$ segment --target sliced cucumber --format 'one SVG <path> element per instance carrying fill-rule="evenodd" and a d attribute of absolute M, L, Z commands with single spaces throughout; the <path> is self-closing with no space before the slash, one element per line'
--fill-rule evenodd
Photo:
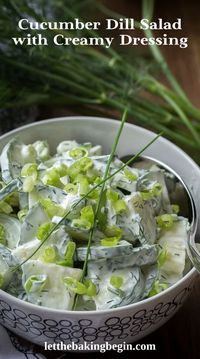
<path fill-rule="evenodd" d="M 94 146 L 88 149 L 89 156 L 101 156 L 102 154 L 102 146 L 98 145 Z"/>
<path fill-rule="evenodd" d="M 42 242 L 37 239 L 34 239 L 30 241 L 18 246 L 14 251 L 13 249 L 13 255 L 17 260 L 20 264 L 21 263 L 32 255 L 34 251 L 38 248 L 41 243 Z M 30 258 L 34 259 L 37 259 L 39 256 L 41 252 L 41 250 L 37 250 L 39 251 L 32 257 Z"/>
<path fill-rule="evenodd" d="M 138 239 L 143 242 L 144 238 L 148 243 L 152 244 L 155 242 L 157 234 L 156 221 L 154 215 L 154 210 L 151 204 L 143 201 L 140 193 L 138 192 L 134 192 L 136 193 L 133 193 L 129 196 L 127 196 L 126 202 L 129 208 L 130 213 L 129 220 L 134 214 L 138 214 L 140 217 L 140 235 Z"/>
<path fill-rule="evenodd" d="M 47 142 L 48 141 L 41 141 L 39 140 L 33 143 L 34 150 L 35 148 L 37 155 L 37 157 L 42 161 L 47 160 L 49 158 L 50 152 L 49 146 Z"/>
<path fill-rule="evenodd" d="M 0 244 L 0 288 L 6 288 L 8 285 L 12 277 L 13 273 L 11 270 L 11 267 L 16 264 L 11 252 L 8 248 Z"/>
<path fill-rule="evenodd" d="M 152 245 L 144 244 L 143 246 L 137 247 L 132 248 L 132 252 L 129 254 L 122 257 L 121 256 L 115 257 L 109 260 L 114 268 L 123 268 L 127 266 L 139 266 L 150 265 L 156 263 L 158 255 L 158 245 Z"/>
<path fill-rule="evenodd" d="M 136 192 L 137 182 L 137 180 L 132 180 L 127 177 L 124 172 L 125 171 L 121 171 L 118 173 L 112 178 L 111 183 L 112 187 L 127 191 L 131 193 L 132 192 Z M 134 169 L 130 167 L 128 167 L 125 169 L 129 172 L 130 176 L 132 174 L 136 179 L 139 175 L 139 173 L 137 169 Z M 118 161 L 120 167 L 121 166 L 124 164 L 120 161 Z"/>
<path fill-rule="evenodd" d="M 67 200 L 67 196 L 68 196 L 67 192 L 66 192 L 59 188 L 52 186 L 50 186 L 36 185 L 34 189 L 33 193 L 30 193 L 29 197 L 32 196 L 31 199 L 31 205 L 32 205 L 40 200 L 40 198 L 48 198 L 52 201 L 58 204 L 61 204 Z"/>
<path fill-rule="evenodd" d="M 22 187 L 23 183 L 22 183 L 21 179 L 16 179 L 18 178 L 11 180 L 7 185 L 0 190 L 0 201 L 4 200 L 6 198 L 11 194 L 17 191 L 20 191 Z"/>
<path fill-rule="evenodd" d="M 73 227 L 72 224 L 71 220 L 66 219 L 62 221 L 62 223 L 66 228 L 67 233 L 74 239 L 82 241 L 83 240 L 84 240 L 88 241 L 90 233 L 90 229 L 88 229 Z M 94 240 L 98 242 L 99 242 L 99 240 L 104 238 L 105 236 L 102 232 L 97 229 L 95 229 L 94 232 Z M 56 224 L 60 222 L 62 219 L 62 217 L 56 216 L 55 215 L 52 219 L 52 222 Z"/>
<path fill-rule="evenodd" d="M 94 245 L 93 244 L 90 248 L 89 260 L 93 260 L 101 258 L 112 258 L 116 256 L 122 256 L 122 257 L 131 253 L 133 249 L 132 244 L 126 241 L 122 240 L 115 246 L 111 247 L 106 246 L 102 246 L 98 244 Z M 77 247 L 76 254 L 76 260 L 80 261 L 84 261 L 86 259 L 87 247 L 88 246 L 83 247 L 82 245 L 81 247 Z"/>
<path fill-rule="evenodd" d="M 46 213 L 40 204 L 35 204 L 29 211 L 22 225 L 21 226 L 21 233 L 20 238 L 19 245 L 29 242 L 34 239 L 35 239 L 38 228 L 40 225 L 46 222 L 49 222 L 50 220 Z"/>
<path fill-rule="evenodd" d="M 58 146 L 57 147 L 57 153 L 60 154 L 66 153 L 68 151 L 72 150 L 74 148 L 78 147 L 79 145 L 75 140 L 71 141 L 69 140 L 68 142 L 67 140 L 65 141 L 60 142 Z"/>
<path fill-rule="evenodd" d="M 36 160 L 37 154 L 35 150 L 32 145 L 26 145 L 21 142 L 16 138 L 13 138 L 13 139 L 9 141 L 5 147 L 3 149 L 1 154 L 0 161 L 2 173 L 2 177 L 5 183 L 8 183 L 15 178 L 19 177 L 21 173 L 21 170 L 24 164 L 30 162 L 35 162 Z"/>
<path fill-rule="evenodd" d="M 180 216 L 179 220 L 173 223 L 173 225 L 170 229 L 162 230 L 160 234 L 160 239 L 159 237 L 158 244 L 167 252 L 167 256 L 165 261 L 161 267 L 160 270 L 162 278 L 170 281 L 170 279 L 173 281 L 177 280 L 183 273 L 185 265 L 186 251 L 186 247 L 188 232 L 187 234 L 188 221 Z"/>
<path fill-rule="evenodd" d="M 71 310 L 73 303 L 75 294 L 70 290 L 67 287 L 64 283 L 64 277 L 71 277 L 79 281 L 82 274 L 82 270 L 77 268 L 73 268 L 61 266 L 51 263 L 44 263 L 38 260 L 30 260 L 22 266 L 23 273 L 22 280 L 23 286 L 31 276 L 36 276 L 41 275 L 47 278 L 44 288 L 40 291 L 27 292 L 27 297 L 29 302 L 42 306 L 53 308 L 68 310 Z"/>
<path fill-rule="evenodd" d="M 116 223 L 122 230 L 122 237 L 127 241 L 128 241 L 133 244 L 137 242 L 138 240 L 141 242 L 145 240 L 144 237 L 143 228 L 141 224 L 141 217 L 137 214 L 131 214 L 127 216 L 117 216 L 117 220 Z"/>
<path fill-rule="evenodd" d="M 0 224 L 4 227 L 5 231 L 5 237 L 6 245 L 8 248 L 12 250 L 16 248 L 17 247 L 20 240 L 21 226 L 19 220 L 14 217 L 12 217 L 9 215 L 4 214 L 0 213 Z"/>
<path fill-rule="evenodd" d="M 171 206 L 168 191 L 166 184 L 165 177 L 165 172 L 161 170 L 156 169 L 149 172 L 140 178 L 137 185 L 137 188 L 140 192 L 142 184 L 146 181 L 153 182 L 157 182 L 161 185 L 162 191 L 160 195 L 156 196 L 149 200 L 151 203 L 156 215 L 164 213 L 171 213 Z"/>
<path fill-rule="evenodd" d="M 56 251 L 58 256 L 58 260 L 62 260 L 64 259 L 65 251 L 66 253 L 67 244 L 70 240 L 70 238 L 67 232 L 66 231 L 66 227 L 64 226 L 60 226 L 48 239 L 42 246 L 34 255 L 31 259 L 37 259 L 41 257 L 45 248 L 52 246 L 54 247 Z M 41 241 L 36 238 L 17 247 L 13 252 L 13 254 L 17 259 L 20 263 L 30 257 L 41 244 Z"/>
<path fill-rule="evenodd" d="M 149 294 L 155 281 L 159 278 L 159 273 L 158 266 L 159 265 L 156 264 L 152 265 L 142 268 L 142 272 L 144 276 L 145 284 L 145 290 L 144 290 L 142 298 L 146 298 Z"/>
<path fill-rule="evenodd" d="M 96 305 L 96 310 L 102 310 L 121 306 L 130 304 L 140 300 L 142 293 L 144 289 L 144 279 L 142 274 L 140 268 L 136 267 L 127 267 L 123 269 L 118 269 L 102 267 L 97 264 L 98 261 L 92 265 L 92 271 L 88 270 L 88 278 L 94 281 L 98 287 L 97 295 L 93 298 Z M 118 288 L 114 287 L 111 283 L 111 278 L 114 276 L 122 278 L 122 285 Z"/>
<path fill-rule="evenodd" d="M 85 205 L 86 200 L 81 201 L 79 205 L 75 209 L 71 211 L 72 206 L 81 199 L 81 197 L 77 195 L 68 194 L 68 193 L 61 189 L 53 186 L 49 186 L 37 185 L 31 193 L 29 193 L 29 208 L 33 207 L 34 205 L 40 201 L 40 199 L 49 199 L 56 204 L 57 204 L 63 208 L 63 210 L 70 211 L 68 218 L 72 218 L 73 220 L 76 216 L 76 212 L 79 216 L 80 211 Z"/>

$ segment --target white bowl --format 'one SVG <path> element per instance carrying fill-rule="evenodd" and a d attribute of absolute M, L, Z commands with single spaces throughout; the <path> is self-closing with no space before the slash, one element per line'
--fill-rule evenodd
<path fill-rule="evenodd" d="M 19 335 L 42 346 L 45 342 L 52 343 L 61 341 L 66 344 L 71 342 L 80 343 L 86 342 L 103 343 L 108 342 L 112 344 L 137 341 L 162 325 L 178 310 L 190 292 L 197 274 L 193 268 L 187 275 L 174 285 L 156 296 L 128 306 L 114 309 L 101 311 L 77 312 L 57 310 L 41 307 L 22 301 L 0 290 L 0 323 Z M 39 139 L 47 139 L 53 152 L 59 142 L 66 139 L 75 139 L 80 142 L 86 142 L 90 141 L 94 144 L 102 144 L 105 153 L 109 153 L 112 144 L 119 124 L 117 121 L 108 119 L 91 117 L 67 117 L 48 120 L 25 126 L 4 135 L 0 138 L 0 150 L 12 137 L 17 135 L 27 144 Z M 144 154 L 154 157 L 164 162 L 176 171 L 183 179 L 191 191 L 197 206 L 198 213 L 200 213 L 200 193 L 197 188 L 200 180 L 200 168 L 183 151 L 164 138 L 159 138 Z M 128 154 L 135 153 L 155 137 L 155 134 L 142 128 L 126 123 L 119 143 L 117 153 L 121 156 Z M 198 232 L 200 228 L 200 220 L 198 226 Z"/>

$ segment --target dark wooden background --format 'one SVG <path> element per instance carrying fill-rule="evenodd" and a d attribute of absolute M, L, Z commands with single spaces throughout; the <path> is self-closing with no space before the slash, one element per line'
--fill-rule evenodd
<path fill-rule="evenodd" d="M 172 1 L 160 1 L 156 0 L 156 7 L 155 18 L 160 17 L 167 21 L 175 21 L 177 17 L 182 17 L 183 29 L 180 33 L 180 37 L 184 36 L 188 37 L 189 45 L 187 49 L 181 49 L 175 46 L 171 47 L 169 46 L 163 47 L 163 51 L 173 72 L 195 105 L 200 106 L 200 33 L 200 2 L 195 0 L 187 1 L 176 0 Z M 171 355 L 186 358 L 200 358 L 200 276 L 196 282 L 195 287 L 190 297 L 179 311 L 169 322 L 152 334 L 141 341 L 143 343 L 155 343 L 157 347 L 157 352 L 153 354 L 154 357 L 165 358 L 170 358 Z M 132 17 L 136 19 L 141 18 L 141 14 L 140 9 L 141 1 L 131 0 L 106 0 L 105 2 L 110 8 L 119 12 L 128 17 Z M 38 117 L 42 119 L 59 115 L 76 114 L 80 114 L 78 109 L 77 111 L 67 108 L 41 108 Z M 57 358 L 61 353 L 55 354 L 44 352 L 46 358 Z M 147 357 L 153 353 L 148 352 L 137 352 L 136 357 L 146 356 Z M 110 353 L 103 355 L 127 357 L 127 351 L 122 354 Z M 93 354 L 78 354 L 85 358 L 89 355 L 100 357 L 103 354 Z M 66 357 L 73 356 L 77 354 L 66 354 Z M 132 356 L 134 354 L 128 353 Z"/>

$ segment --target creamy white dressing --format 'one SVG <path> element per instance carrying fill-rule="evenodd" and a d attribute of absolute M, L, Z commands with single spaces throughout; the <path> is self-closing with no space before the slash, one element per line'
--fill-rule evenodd
<path fill-rule="evenodd" d="M 105 184 L 104 202 L 97 216 L 97 224 L 93 232 L 92 242 L 88 258 L 86 278 L 96 289 L 88 292 L 88 287 L 81 280 L 83 264 L 87 256 L 87 247 L 99 194 L 97 183 L 102 180 L 109 156 L 103 155 L 101 146 L 88 143 L 80 144 L 73 140 L 62 141 L 57 147 L 57 153 L 51 157 L 47 141 L 39 141 L 26 145 L 13 138 L 4 148 L 0 159 L 2 178 L 9 185 L 0 191 L 3 199 L 17 191 L 19 198 L 18 210 L 24 210 L 23 219 L 17 220 L 17 212 L 6 215 L 0 214 L 1 233 L 0 240 L 0 286 L 9 291 L 9 281 L 16 281 L 16 287 L 12 294 L 36 304 L 53 308 L 71 310 L 73 306 L 75 294 L 78 293 L 82 297 L 79 301 L 79 309 L 90 308 L 101 310 L 131 304 L 149 296 L 156 282 L 169 286 L 177 281 L 184 273 L 186 257 L 186 244 L 188 229 L 188 220 L 173 214 L 168 191 L 173 187 L 173 177 L 168 187 L 164 172 L 155 167 L 151 168 L 127 168 L 128 174 L 123 170 L 119 172 Z M 29 166 L 34 163 L 36 170 L 33 185 L 29 192 L 25 192 L 23 184 L 27 177 L 20 173 L 25 164 Z M 122 162 L 116 157 L 110 166 L 110 175 L 122 166 Z M 81 181 L 86 178 L 86 192 L 96 187 L 91 196 L 81 194 Z M 19 264 L 25 262 L 14 279 L 11 269 L 13 263 Z M 57 224 L 57 228 L 44 242 L 38 237 L 48 234 L 48 229 Z M 169 216 L 170 226 L 167 228 L 162 220 L 162 214 Z M 156 185 L 160 185 L 161 191 L 155 192 L 151 191 Z M 62 168 L 59 181 L 53 180 Z M 76 162 L 76 171 L 71 173 L 71 166 Z M 113 275 L 118 283 L 117 288 L 112 282 Z M 161 228 L 156 216 L 161 216 Z M 70 192 L 68 185 L 72 185 L 74 192 Z M 160 252 L 164 259 L 159 263 Z M 66 218 L 62 220 L 65 213 L 69 213 Z M 47 184 L 49 177 L 51 185 Z M 143 193 L 147 194 L 146 200 Z"/>

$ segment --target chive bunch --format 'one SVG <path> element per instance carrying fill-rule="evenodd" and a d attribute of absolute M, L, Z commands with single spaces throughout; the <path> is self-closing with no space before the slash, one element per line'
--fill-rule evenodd
<path fill-rule="evenodd" d="M 64 0 L 37 0 L 33 3 L 29 0 L 8 0 L 2 7 L 0 23 L 0 71 L 2 80 L 0 86 L 0 108 L 5 109 L 28 107 L 34 104 L 77 105 L 93 110 L 105 111 L 105 109 L 114 109 L 121 112 L 126 106 L 134 123 L 159 132 L 163 131 L 165 136 L 186 150 L 195 160 L 199 161 L 198 152 L 200 148 L 200 111 L 194 107 L 178 84 L 167 65 L 163 56 L 157 46 L 151 46 L 152 55 L 157 63 L 157 70 L 161 69 L 167 78 L 171 88 L 164 86 L 155 75 L 156 67 L 151 60 L 147 60 L 142 57 L 134 59 L 130 56 L 122 55 L 119 49 L 109 48 L 95 48 L 79 46 L 74 47 L 52 46 L 15 46 L 11 38 L 26 35 L 16 28 L 19 19 L 27 17 L 39 22 L 46 21 L 60 21 L 64 16 L 65 20 L 72 21 L 76 18 L 87 20 L 84 16 L 84 11 L 95 4 L 89 0 L 69 0 L 67 4 Z M 97 37 L 101 34 L 92 30 L 74 31 L 61 31 L 65 36 L 76 37 L 82 36 L 89 37 Z M 154 1 L 142 0 L 143 17 L 152 19 Z M 95 1 L 98 10 L 115 17 L 121 16 L 110 11 Z M 58 30 L 45 30 L 45 35 L 50 41 Z M 34 30 L 29 30 L 30 34 L 35 35 Z M 148 29 L 146 36 L 152 36 Z"/>

